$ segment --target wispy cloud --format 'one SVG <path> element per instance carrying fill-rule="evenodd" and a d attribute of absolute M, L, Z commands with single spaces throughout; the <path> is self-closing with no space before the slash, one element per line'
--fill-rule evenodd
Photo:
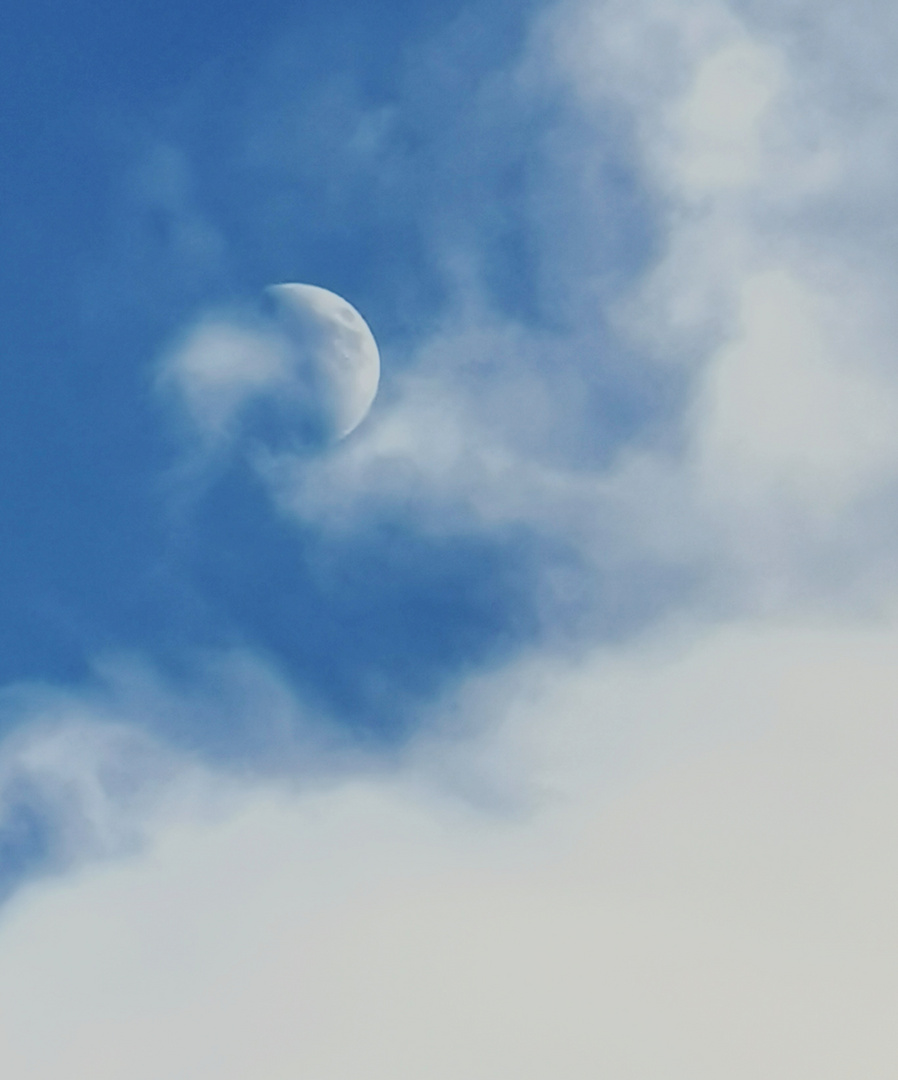
<path fill-rule="evenodd" d="M 253 399 L 282 393 L 291 383 L 288 359 L 282 342 L 259 326 L 241 325 L 237 317 L 205 317 L 188 331 L 183 340 L 171 349 L 160 367 L 159 382 L 161 389 L 178 397 L 207 452 L 231 441 L 238 433 L 237 426 L 240 414 Z"/>

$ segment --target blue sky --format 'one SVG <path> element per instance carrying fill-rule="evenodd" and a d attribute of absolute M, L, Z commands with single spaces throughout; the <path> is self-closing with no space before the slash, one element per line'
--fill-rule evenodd
<path fill-rule="evenodd" d="M 895 21 L 887 5 L 715 0 L 333 3 L 38 5 L 13 1 L 0 47 L 2 110 L 0 493 L 0 1073 L 18 1076 L 342 1080 L 490 1080 L 629 1075 L 640 1080 L 858 1075 L 894 1073 L 893 984 L 894 807 L 895 485 L 898 470 L 898 383 L 894 367 Z M 323 286 L 363 313 L 380 346 L 381 386 L 368 417 L 343 440 L 305 444 L 274 390 L 258 391 L 264 288 L 285 280 Z M 237 404 L 216 426 L 216 371 Z"/>
<path fill-rule="evenodd" d="M 407 92 L 409 53 L 457 19 L 457 12 L 414 7 L 377 16 L 349 5 L 321 11 L 274 6 L 217 11 L 148 8 L 108 21 L 97 9 L 67 10 L 63 22 L 30 8 L 4 68 L 17 87 L 9 122 L 16 151 L 7 158 L 5 186 L 10 193 L 3 248 L 11 253 L 4 306 L 7 382 L 3 428 L 7 441 L 3 679 L 82 677 L 94 653 L 111 648 L 181 649 L 252 630 L 229 611 L 228 574 L 216 584 L 215 557 L 229 558 L 208 535 L 232 535 L 242 563 L 264 564 L 266 550 L 278 561 L 284 542 L 274 521 L 242 522 L 262 517 L 238 475 L 223 478 L 204 504 L 176 522 L 166 510 L 165 475 L 176 455 L 162 410 L 151 394 L 153 361 L 185 321 L 204 305 L 251 301 L 270 280 L 322 280 L 364 305 L 385 341 L 413 337 L 441 308 L 441 283 L 423 248 L 424 193 L 377 191 L 358 198 L 374 172 L 364 161 L 354 177 L 340 158 L 340 140 L 365 111 L 389 108 Z M 308 135 L 276 158 L 280 122 L 309 126 Z M 476 581 L 484 553 L 476 552 L 439 576 Z M 501 40 L 524 16 L 510 11 L 499 28 L 481 28 Z M 477 83 L 486 60 L 474 56 L 460 77 Z M 320 119 L 304 102 L 318 98 L 336 116 Z M 229 514 L 237 518 L 234 530 L 220 528 Z M 418 581 L 418 594 L 442 585 Z M 464 599 L 454 603 L 463 622 Z"/>
<path fill-rule="evenodd" d="M 4 249 L 14 253 L 4 304 L 7 381 L 4 408 L 6 506 L 2 679 L 84 679 L 101 652 L 139 650 L 157 664 L 177 666 L 191 650 L 239 643 L 259 648 L 324 700 L 350 728 L 406 731 L 405 705 L 471 665 L 491 662 L 540 632 L 531 598 L 543 561 L 572 565 L 577 555 L 522 528 L 434 537 L 418 528 L 413 507 L 381 506 L 355 534 L 335 542 L 314 527 L 297 530 L 272 514 L 254 476 L 229 463 L 197 494 L 172 493 L 178 457 L 176 422 L 153 391 L 153 364 L 185 325 L 204 309 L 254 303 L 266 284 L 283 279 L 321 282 L 357 303 L 374 327 L 385 357 L 384 398 L 393 392 L 392 376 L 414 362 L 414 349 L 457 307 L 459 290 L 477 288 L 480 305 L 522 326 L 556 333 L 578 314 L 567 281 L 543 289 L 538 249 L 552 244 L 539 231 L 575 229 L 578 177 L 565 177 L 545 144 L 577 136 L 557 131 L 562 88 L 513 91 L 506 73 L 523 48 L 529 12 L 525 5 L 441 8 L 415 4 L 375 11 L 366 6 L 294 7 L 274 4 L 255 9 L 141 9 L 111 20 L 89 7 L 52 20 L 29 8 L 7 72 L 16 85 Z M 674 391 L 671 379 L 622 377 L 597 319 L 596 336 L 565 361 L 571 384 L 570 435 L 544 431 L 542 453 L 589 463 L 641 429 Z M 627 166 L 609 151 L 592 178 L 602 189 L 602 244 L 582 257 L 612 292 L 645 259 L 653 242 L 642 196 Z M 376 704 L 357 687 L 375 671 L 393 696 Z M 558 194 L 549 222 L 536 221 L 533 203 L 544 186 Z M 215 732 L 192 732 L 191 741 L 219 743 Z"/>

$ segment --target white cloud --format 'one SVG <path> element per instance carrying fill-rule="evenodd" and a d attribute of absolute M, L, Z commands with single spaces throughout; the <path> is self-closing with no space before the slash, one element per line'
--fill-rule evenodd
<path fill-rule="evenodd" d="M 671 3 L 570 9 L 555 28 L 559 54 L 587 108 L 615 100 L 631 109 L 643 175 L 660 200 L 664 228 L 661 258 L 618 311 L 618 328 L 664 363 L 689 371 L 694 395 L 684 428 L 686 453 L 679 462 L 693 519 L 716 538 L 718 557 L 759 596 L 772 578 L 802 580 L 809 567 L 839 561 L 858 570 L 879 540 L 860 521 L 877 498 L 886 498 L 896 475 L 896 384 L 894 375 L 893 270 L 872 233 L 860 227 L 851 237 L 842 223 L 861 220 L 872 199 L 888 217 L 893 187 L 883 178 L 883 158 L 894 160 L 892 113 L 884 103 L 881 68 L 870 65 L 867 92 L 833 90 L 832 71 L 847 67 L 844 40 L 827 12 L 805 14 L 814 33 L 797 35 L 787 16 L 785 28 L 755 10 L 721 4 L 691 5 Z M 866 8 L 850 61 L 856 66 L 859 48 L 876 56 L 880 34 L 894 32 L 880 5 Z M 646 41 L 645 55 L 621 50 L 620 41 Z"/>
<path fill-rule="evenodd" d="M 297 1077 L 542 1077 L 622 1072 L 638 1078 L 796 1076 L 888 1075 L 897 1051 L 890 1008 L 896 948 L 890 901 L 896 882 L 892 659 L 898 638 L 892 628 L 746 627 L 595 655 L 575 669 L 532 675 L 507 708 L 503 762 L 513 741 L 542 766 L 526 813 L 479 812 L 433 784 L 430 747 L 395 774 L 308 793 L 249 787 L 216 822 L 162 814 L 149 852 L 20 893 L 0 923 L 0 1064 L 7 1073 L 42 1077 L 87 1076 Z M 639 760 L 641 740 L 653 748 L 627 779 L 609 780 L 604 755 L 630 740 L 632 760 Z M 714 748 L 684 749 L 700 728 L 720 728 Z M 496 688 L 479 687 L 468 703 L 484 695 L 495 715 Z M 659 759 L 659 725 L 675 736 Z"/>
<path fill-rule="evenodd" d="M 563 81 L 571 97 L 557 130 L 593 140 L 623 156 L 657 210 L 658 259 L 609 306 L 596 282 L 580 281 L 558 327 L 538 332 L 488 309 L 463 251 L 446 256 L 462 266 L 458 302 L 400 373 L 388 376 L 388 392 L 353 438 L 313 462 L 286 451 L 256 458 L 280 508 L 327 527 L 348 527 L 375 504 L 398 506 L 432 530 L 491 529 L 520 524 L 570 543 L 601 567 L 643 561 L 711 568 L 712 591 L 730 574 L 744 582 L 736 593 L 762 589 L 757 574 L 796 580 L 837 559 L 860 570 L 873 540 L 853 524 L 895 479 L 898 403 L 892 360 L 894 274 L 873 237 L 847 236 L 838 222 L 857 213 L 870 188 L 857 159 L 870 160 L 869 175 L 883 174 L 894 125 L 879 105 L 884 147 L 857 133 L 849 101 L 836 100 L 827 66 L 772 20 L 723 3 L 570 4 L 542 14 L 519 68 L 496 79 L 524 94 Z M 605 453 L 583 460 L 584 433 L 607 422 L 588 413 L 586 358 L 601 348 L 603 369 L 625 379 L 633 362 L 672 371 L 692 389 L 686 411 L 628 437 L 606 435 Z M 572 192 L 544 176 L 529 205 L 529 226 L 540 257 L 556 267 L 566 258 L 547 224 Z M 604 197 L 599 183 L 574 209 L 600 245 L 601 227 L 589 208 Z M 826 37 L 825 19 L 814 42 L 840 62 L 841 41 Z M 614 331 L 598 345 L 601 303 Z M 886 211 L 892 194 L 881 179 L 874 195 Z M 580 258 L 570 236 L 568 258 Z"/>
<path fill-rule="evenodd" d="M 215 442 L 236 434 L 235 427 L 239 414 L 248 402 L 262 395 L 275 393 L 291 386 L 290 358 L 282 342 L 256 326 L 243 326 L 233 318 L 207 316 L 200 320 L 168 354 L 160 365 L 159 380 L 162 389 L 177 394 L 196 428 L 205 439 Z"/>
<path fill-rule="evenodd" d="M 441 329 L 359 435 L 313 465 L 278 456 L 263 463 L 275 497 L 297 514 L 347 526 L 371 499 L 411 500 L 431 528 L 523 522 L 568 537 L 598 558 L 624 552 L 700 563 L 725 602 L 767 615 L 731 620 L 674 618 L 640 639 L 563 659 L 542 652 L 469 682 L 434 707 L 429 729 L 394 765 L 308 788 L 176 771 L 177 799 L 142 804 L 143 851 L 22 890 L 0 916 L 0 1072 L 14 1076 L 346 1080 L 631 1076 L 634 1080 L 891 1077 L 898 1054 L 894 1025 L 896 838 L 893 578 L 877 562 L 894 548 L 889 496 L 896 464 L 891 271 L 873 229 L 844 230 L 840 213 L 863 226 L 862 201 L 891 206 L 891 75 L 855 69 L 852 95 L 833 89 L 825 60 L 840 65 L 840 36 L 813 10 L 815 58 L 764 14 L 717 3 L 578 4 L 546 15 L 534 40 L 552 41 L 557 65 L 598 133 L 609 108 L 629 114 L 640 177 L 660 208 L 661 256 L 614 313 L 620 341 L 686 373 L 695 389 L 677 441 L 625 449 L 599 464 L 579 468 L 541 453 L 565 427 L 565 399 L 543 374 L 547 357 L 565 360 L 579 330 L 538 337 L 471 307 Z M 217 432 L 247 381 L 269 378 L 229 336 L 223 377 L 209 371 L 207 326 L 190 339 L 187 390 L 198 425 Z M 830 557 L 851 580 L 873 575 L 880 619 L 845 615 L 845 597 L 817 567 Z M 248 680 L 260 719 L 303 712 L 274 678 Z M 893 26 L 881 6 L 863 9 L 873 58 Z M 44 748 L 48 776 L 65 768 Z"/>
<path fill-rule="evenodd" d="M 673 143 L 669 165 L 682 190 L 693 197 L 760 180 L 763 161 L 761 129 L 763 119 L 776 99 L 781 77 L 781 61 L 773 50 L 754 43 L 747 38 L 727 44 L 704 59 L 698 66 L 691 86 L 683 97 L 676 100 L 666 123 Z"/>
<path fill-rule="evenodd" d="M 893 380 L 858 353 L 867 347 L 863 327 L 852 326 L 854 314 L 840 309 L 853 304 L 853 297 L 826 295 L 784 268 L 747 276 L 740 287 L 737 335 L 715 353 L 702 386 L 700 407 L 704 419 L 697 441 L 702 462 L 737 499 L 752 499 L 758 487 L 790 500 L 806 498 L 824 512 L 844 510 L 847 502 L 893 474 L 898 457 L 898 403 Z"/>

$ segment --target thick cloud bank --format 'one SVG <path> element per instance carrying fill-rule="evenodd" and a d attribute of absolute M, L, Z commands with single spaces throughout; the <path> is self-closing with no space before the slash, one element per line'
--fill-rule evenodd
<path fill-rule="evenodd" d="M 501 77 L 522 94 L 562 93 L 557 146 L 577 145 L 578 176 L 609 139 L 635 176 L 657 230 L 654 253 L 631 286 L 611 290 L 584 269 L 582 241 L 545 229 L 537 263 L 580 282 L 576 317 L 537 327 L 488 310 L 476 287 L 422 344 L 357 436 L 311 462 L 286 452 L 253 463 L 267 496 L 291 524 L 343 537 L 395 504 L 428 535 L 526 530 L 577 551 L 584 580 L 618 581 L 629 597 L 643 576 L 682 572 L 691 587 L 618 634 L 545 635 L 506 663 L 461 677 L 419 705 L 419 734 L 387 759 L 323 737 L 290 686 L 251 655 L 230 658 L 227 701 L 187 701 L 130 672 L 105 697 L 21 695 L 16 706 L 35 721 L 2 765 L 8 791 L 46 790 L 66 820 L 80 822 L 60 859 L 73 869 L 19 890 L 0 913 L 0 1072 L 8 1076 L 345 1080 L 480 1080 L 621 1077 L 655 1080 L 890 1078 L 896 1070 L 896 733 L 894 488 L 898 460 L 890 240 L 895 152 L 894 18 L 883 4 L 859 4 L 848 26 L 835 6 L 646 2 L 569 5 L 541 12 L 517 67 Z M 618 365 L 675 372 L 680 408 L 581 461 L 563 439 L 579 345 L 601 324 Z M 280 780 L 217 772 L 129 731 L 148 700 L 166 715 L 203 707 L 257 713 L 264 726 L 316 731 L 299 750 L 287 735 Z M 192 410 L 211 431 L 227 423 L 239 389 L 264 377 L 224 324 L 202 324 L 173 363 L 194 374 Z M 548 626 L 571 579 L 539 578 Z M 531 207 L 534 235 L 552 218 L 546 200 Z"/>
<path fill-rule="evenodd" d="M 22 892 L 6 910 L 0 934 L 0 1063 L 13 1075 L 153 1078 L 160 1075 L 369 1078 L 590 1076 L 605 1073 L 646 1077 L 806 1077 L 889 1076 L 894 1066 L 895 840 L 893 657 L 898 635 L 880 628 L 830 630 L 733 628 L 707 637 L 590 658 L 579 667 L 527 675 L 525 692 L 515 701 L 516 675 L 477 689 L 469 703 L 504 701 L 507 727 L 475 761 L 456 760 L 452 785 L 437 779 L 430 746 L 397 777 L 358 780 L 303 795 L 266 787 L 219 796 L 219 809 L 160 814 L 149 852 Z M 533 761 L 526 813 L 476 811 L 456 790 L 463 775 L 497 787 L 514 757 Z M 609 761 L 624 761 L 640 776 L 608 780 Z"/>

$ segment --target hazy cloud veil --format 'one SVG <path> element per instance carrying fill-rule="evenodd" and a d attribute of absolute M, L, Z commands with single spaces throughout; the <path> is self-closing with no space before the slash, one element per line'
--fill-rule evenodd
<path fill-rule="evenodd" d="M 54 874 L 19 883 L 0 915 L 0 1071 L 7 1076 L 365 1080 L 630 1077 L 645 1080 L 890 1077 L 895 1071 L 896 718 L 894 605 L 898 390 L 894 359 L 895 17 L 886 3 L 718 3 L 701 0 L 611 0 L 534 8 L 519 47 L 461 92 L 459 28 L 419 45 L 434 73 L 458 90 L 454 126 L 415 96 L 416 59 L 407 57 L 406 96 L 371 109 L 331 86 L 333 152 L 409 202 L 438 298 L 414 332 L 383 315 L 386 293 L 369 292 L 385 373 L 372 413 L 346 440 L 313 455 L 286 444 L 266 453 L 236 419 L 242 399 L 277 383 L 279 361 L 236 303 L 193 308 L 155 363 L 163 411 L 181 394 L 171 502 L 200 501 L 236 469 L 297 555 L 329 573 L 327 556 L 377 534 L 395 555 L 382 596 L 410 597 L 410 552 L 499 551 L 483 575 L 515 558 L 515 581 L 456 618 L 461 629 L 426 645 L 396 633 L 397 649 L 438 673 L 415 684 L 386 645 L 350 653 L 365 675 L 348 698 L 376 715 L 405 717 L 398 739 L 354 738 L 339 702 L 310 669 L 334 662 L 325 649 L 296 671 L 247 639 L 187 652 L 188 679 L 167 675 L 141 655 L 107 657 L 84 686 L 13 686 L 1 703 L 17 724 L 0 755 L 8 831 L 42 829 Z M 242 152 L 267 162 L 287 130 L 316 146 L 314 124 L 275 78 L 247 108 L 258 121 Z M 240 737 L 229 755 L 172 735 L 213 714 Z M 500 645 L 475 646 L 466 619 L 488 623 Z M 427 153 L 407 149 L 433 110 Z M 310 163 L 280 163 L 299 191 Z M 346 164 L 340 180 L 352 194 L 360 183 Z M 514 228 L 492 216 L 514 204 Z M 417 190 L 425 164 L 433 199 Z M 295 617 L 317 627 L 311 606 Z"/>

